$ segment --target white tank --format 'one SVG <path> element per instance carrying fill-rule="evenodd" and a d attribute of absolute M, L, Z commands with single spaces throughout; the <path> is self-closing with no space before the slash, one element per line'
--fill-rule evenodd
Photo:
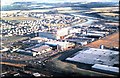
<path fill-rule="evenodd" d="M 100 49 L 104 49 L 104 45 L 100 45 Z"/>

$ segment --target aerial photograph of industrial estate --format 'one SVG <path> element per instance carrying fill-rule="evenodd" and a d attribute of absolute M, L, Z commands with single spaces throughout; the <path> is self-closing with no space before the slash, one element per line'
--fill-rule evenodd
<path fill-rule="evenodd" d="M 119 0 L 1 0 L 0 4 L 1 8 L 0 17 L 0 70 L 0 77 L 4 78 L 5 77 L 67 77 L 65 78 L 74 77 L 119 77 Z"/>

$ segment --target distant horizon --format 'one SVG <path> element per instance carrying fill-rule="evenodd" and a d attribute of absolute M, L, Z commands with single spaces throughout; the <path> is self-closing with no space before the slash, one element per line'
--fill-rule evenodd
<path fill-rule="evenodd" d="M 36 0 L 24 0 L 26 1 L 22 0 L 8 0 L 10 1 L 6 0 L 1 0 L 1 5 L 7 5 L 11 4 L 15 2 L 31 2 L 44 3 L 64 3 L 69 2 L 73 3 L 78 2 L 119 2 L 119 0 L 101 0 L 103 1 L 99 0 L 38 0 L 40 1 Z"/>

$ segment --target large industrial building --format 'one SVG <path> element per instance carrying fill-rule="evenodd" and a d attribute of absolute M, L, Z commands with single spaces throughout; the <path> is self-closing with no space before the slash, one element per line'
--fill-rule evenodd
<path fill-rule="evenodd" d="M 49 39 L 40 37 L 35 37 L 31 39 L 30 38 L 30 43 L 40 43 L 44 41 L 47 41 Z"/>
<path fill-rule="evenodd" d="M 38 55 L 44 53 L 48 52 L 52 50 L 52 47 L 51 47 L 47 45 L 42 45 L 42 46 L 35 48 L 32 49 L 32 51 L 34 51 L 38 53 Z"/>
<path fill-rule="evenodd" d="M 78 62 L 88 64 L 97 64 L 108 65 L 113 66 L 115 64 L 119 64 L 119 52 L 117 51 L 110 50 L 106 49 L 102 49 L 92 48 L 86 48 L 88 49 L 83 49 L 83 50 L 76 53 L 70 57 L 69 56 L 66 60 Z"/>
<path fill-rule="evenodd" d="M 43 54 L 47 52 L 50 52 L 52 49 L 53 48 L 47 45 L 42 45 L 40 46 L 31 48 L 31 51 L 30 49 L 28 50 L 20 50 L 22 49 L 17 50 L 17 53 L 19 53 L 27 55 L 35 56 Z"/>
<path fill-rule="evenodd" d="M 81 37 L 74 37 L 66 39 L 67 41 L 76 43 L 77 44 L 82 45 L 82 46 L 87 44 L 95 40 L 94 38 Z"/>
<path fill-rule="evenodd" d="M 42 37 L 50 39 L 64 39 L 68 37 L 66 36 L 73 36 L 70 34 L 79 33 L 81 32 L 81 28 L 74 28 L 70 27 L 66 27 L 64 28 L 58 29 L 54 29 L 53 31 L 39 32 L 39 37 Z"/>
<path fill-rule="evenodd" d="M 75 46 L 75 44 L 74 43 L 66 42 L 54 41 L 48 41 L 50 42 L 45 42 L 46 45 L 52 46 L 56 46 L 58 49 L 64 51 L 62 50 L 67 50 L 67 49 Z"/>
<path fill-rule="evenodd" d="M 42 37 L 50 39 L 64 39 L 64 37 L 68 35 L 68 31 L 70 27 L 66 27 L 66 28 L 57 29 L 53 31 L 41 32 L 39 32 L 39 37 Z M 63 33 L 63 31 L 64 31 L 64 32 Z"/>

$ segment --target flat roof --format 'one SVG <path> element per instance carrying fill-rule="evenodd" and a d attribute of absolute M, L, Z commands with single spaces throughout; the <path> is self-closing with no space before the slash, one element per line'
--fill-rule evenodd
<path fill-rule="evenodd" d="M 119 73 L 119 68 L 117 67 L 108 66 L 106 65 L 96 64 L 91 67 L 94 68 L 104 70 L 114 72 Z"/>
<path fill-rule="evenodd" d="M 50 48 L 50 46 L 46 45 L 42 45 L 42 46 L 35 48 L 31 49 L 34 51 L 40 52 L 40 51 Z"/>
<path fill-rule="evenodd" d="M 91 40 L 78 39 L 67 39 L 68 41 L 80 43 L 81 42 L 86 42 Z"/>
<path fill-rule="evenodd" d="M 47 41 L 47 38 L 37 37 L 35 37 L 30 40 L 45 40 L 46 39 Z"/>
<path fill-rule="evenodd" d="M 87 64 L 101 64 L 110 65 L 114 65 L 115 63 L 115 62 L 119 61 L 118 57 L 119 59 L 119 53 L 120 52 L 106 49 L 104 49 L 90 48 L 86 49 L 84 49 L 80 51 L 79 51 L 72 57 L 68 57 L 66 60 L 72 61 L 79 62 Z"/>
<path fill-rule="evenodd" d="M 67 42 L 63 42 L 55 41 L 51 41 L 49 42 L 45 42 L 45 44 L 57 45 L 56 46 L 58 45 L 63 46 L 65 46 L 71 43 Z"/>

